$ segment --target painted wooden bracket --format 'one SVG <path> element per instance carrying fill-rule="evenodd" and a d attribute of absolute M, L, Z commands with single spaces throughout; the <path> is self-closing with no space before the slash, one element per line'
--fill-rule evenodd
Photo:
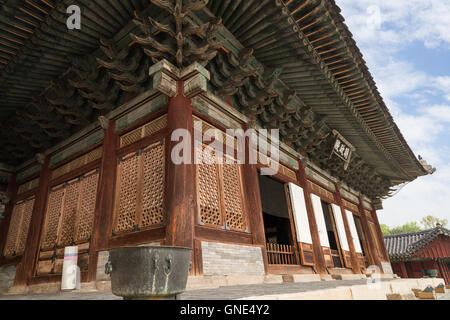
<path fill-rule="evenodd" d="M 207 90 L 207 83 L 210 78 L 210 72 L 197 62 L 196 62 L 181 70 L 170 63 L 164 59 L 149 68 L 149 75 L 153 77 L 153 88 L 170 97 L 177 95 L 177 81 L 183 81 L 183 93 L 187 98 L 191 98 Z"/>

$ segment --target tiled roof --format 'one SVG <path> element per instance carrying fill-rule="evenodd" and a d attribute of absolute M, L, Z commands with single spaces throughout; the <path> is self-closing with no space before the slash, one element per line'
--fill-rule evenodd
<path fill-rule="evenodd" d="M 410 257 L 419 249 L 423 247 L 434 239 L 440 235 L 445 235 L 450 237 L 450 230 L 447 229 L 440 226 L 432 229 L 417 232 L 400 234 L 394 235 L 390 235 L 384 236 L 384 240 L 386 245 L 387 250 L 391 259 L 400 259 Z"/>

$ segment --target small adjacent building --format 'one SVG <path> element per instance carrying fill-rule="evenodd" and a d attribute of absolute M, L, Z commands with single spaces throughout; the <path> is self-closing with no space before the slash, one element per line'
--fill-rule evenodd
<path fill-rule="evenodd" d="M 421 278 L 428 275 L 428 270 L 434 269 L 438 272 L 437 276 L 445 280 L 446 284 L 450 284 L 450 230 L 439 225 L 435 228 L 418 232 L 384 236 L 386 247 L 388 251 L 392 266 L 394 272 L 403 278 Z"/>

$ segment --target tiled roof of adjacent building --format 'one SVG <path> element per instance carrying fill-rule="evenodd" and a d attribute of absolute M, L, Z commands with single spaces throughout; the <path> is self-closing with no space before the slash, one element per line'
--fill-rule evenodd
<path fill-rule="evenodd" d="M 432 229 L 416 232 L 393 235 L 384 236 L 384 240 L 386 245 L 387 250 L 391 259 L 402 259 L 410 257 L 418 250 L 423 247 L 430 242 L 440 235 L 450 236 L 450 230 L 447 229 L 440 226 L 438 226 Z"/>

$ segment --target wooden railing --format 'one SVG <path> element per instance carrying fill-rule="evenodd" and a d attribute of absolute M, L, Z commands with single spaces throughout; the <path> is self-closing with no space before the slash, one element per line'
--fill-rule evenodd
<path fill-rule="evenodd" d="M 268 264 L 276 264 L 291 265 L 296 264 L 295 251 L 292 245 L 285 245 L 273 243 L 267 243 L 266 248 L 268 259 Z"/>

